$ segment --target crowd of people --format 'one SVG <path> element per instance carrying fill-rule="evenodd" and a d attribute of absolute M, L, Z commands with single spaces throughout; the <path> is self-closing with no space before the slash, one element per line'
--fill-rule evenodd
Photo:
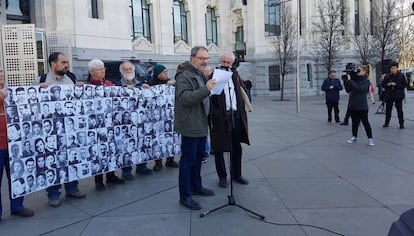
<path fill-rule="evenodd" d="M 346 142 L 351 144 L 357 142 L 358 132 L 358 128 L 361 122 L 365 130 L 369 146 L 375 146 L 373 138 L 372 131 L 368 116 L 368 100 L 367 96 L 369 93 L 372 104 L 375 104 L 375 100 L 372 94 L 374 90 L 372 79 L 371 69 L 369 65 L 360 65 L 360 66 L 347 70 L 347 74 L 342 77 L 344 87 L 349 96 L 346 114 L 342 123 L 340 123 L 338 103 L 340 98 L 339 93 L 343 88 L 340 80 L 336 76 L 336 71 L 330 70 L 328 78 L 323 81 L 322 90 L 325 91 L 325 99 L 328 111 L 328 122 L 332 122 L 332 110 L 334 110 L 334 115 L 335 121 L 341 125 L 347 125 L 350 117 L 352 121 L 352 137 Z M 390 65 L 390 72 L 381 76 L 379 87 L 380 99 L 386 108 L 385 117 L 385 121 L 382 127 L 386 128 L 389 127 L 393 104 L 396 108 L 400 129 L 404 129 L 404 119 L 402 105 L 405 95 L 405 89 L 407 86 L 407 81 L 404 75 L 398 71 L 398 63 L 393 61 Z"/>
<path fill-rule="evenodd" d="M 117 152 L 116 143 L 108 141 L 107 149 L 101 151 L 95 150 L 81 150 L 79 142 L 84 146 L 97 144 L 95 132 L 79 132 L 75 135 L 69 135 L 65 147 L 73 146 L 80 149 L 68 152 L 64 149 L 58 150 L 56 143 L 64 143 L 57 138 L 64 130 L 63 123 L 75 130 L 73 117 L 76 103 L 72 102 L 79 94 L 78 88 L 82 87 L 83 100 L 88 93 L 87 84 L 100 85 L 102 96 L 108 91 L 106 87 L 140 88 L 145 89 L 155 85 L 164 84 L 175 87 L 174 124 L 166 123 L 164 128 L 172 131 L 173 129 L 181 135 L 181 140 L 173 139 L 180 147 L 181 153 L 168 152 L 168 147 L 164 150 L 167 155 L 165 166 L 179 169 L 179 203 L 192 210 L 201 210 L 201 205 L 193 199 L 191 195 L 213 196 L 215 192 L 203 186 L 200 174 L 203 159 L 208 147 L 214 153 L 219 186 L 225 189 L 228 185 L 224 154 L 228 151 L 230 158 L 232 180 L 245 185 L 250 182 L 242 175 L 241 159 L 242 155 L 241 143 L 249 144 L 247 121 L 245 106 L 251 99 L 250 91 L 251 83 L 248 79 L 242 80 L 233 66 L 235 58 L 231 51 L 225 51 L 220 57 L 219 69 L 229 71 L 232 75 L 219 95 L 211 93 L 217 81 L 211 77 L 212 70 L 208 65 L 209 56 L 207 48 L 200 46 L 192 48 L 189 60 L 179 65 L 174 79 L 169 79 L 166 66 L 159 64 L 152 69 L 152 80 L 142 80 L 136 77 L 134 65 L 128 61 L 123 62 L 119 68 L 122 76 L 118 82 L 114 84 L 105 78 L 105 63 L 98 59 L 91 60 L 88 64 L 89 77 L 86 83 L 77 81 L 75 75 L 69 72 L 68 58 L 62 52 L 51 53 L 48 59 L 50 70 L 48 74 L 36 78 L 32 85 L 39 85 L 39 96 L 36 96 L 37 91 L 34 86 L 27 89 L 28 105 L 5 111 L 3 105 L 0 120 L 0 184 L 3 170 L 6 170 L 10 192 L 11 214 L 26 217 L 35 215 L 32 210 L 23 206 L 23 197 L 18 197 L 34 190 L 35 186 L 42 186 L 46 189 L 49 207 L 59 207 L 62 203 L 60 190 L 62 183 L 65 187 L 66 198 L 84 199 L 87 195 L 78 189 L 79 170 L 75 164 L 82 156 L 94 153 L 98 157 L 113 152 Z M 134 179 L 132 172 L 132 162 L 124 161 L 131 164 L 122 167 L 122 174 L 119 178 L 113 171 L 96 171 L 94 167 L 101 168 L 102 163 L 92 163 L 90 168 L 95 180 L 95 190 L 104 192 L 105 186 L 102 173 L 106 173 L 106 184 L 121 184 Z M 23 92 L 16 90 L 14 95 L 10 88 L 5 87 L 4 76 L 1 70 L 0 75 L 0 102 L 22 104 L 17 101 L 23 98 Z M 154 171 L 160 171 L 163 167 L 163 159 L 157 159 L 152 170 L 143 162 L 136 165 L 136 174 L 149 175 Z M 112 116 L 96 118 L 95 122 L 107 122 L 112 124 L 118 121 L 117 112 L 109 113 Z M 64 174 L 51 169 L 70 163 L 74 164 Z M 9 154 L 8 143 L 22 141 L 22 157 L 19 153 L 19 147 L 12 146 Z M 50 110 L 46 101 L 60 100 L 64 96 L 65 100 Z M 54 85 L 74 85 L 73 90 L 59 87 Z M 49 134 L 43 139 L 35 138 L 49 130 Z M 20 126 L 12 124 L 22 120 L 28 120 Z M 133 143 L 125 146 L 127 152 L 130 145 L 135 150 L 137 145 Z M 85 103 L 84 112 L 94 108 Z M 210 133 L 211 146 L 206 142 Z M 85 126 L 90 125 L 91 121 L 83 121 Z M 40 121 L 37 129 L 34 119 Z M 52 149 L 56 156 L 48 155 Z M 26 178 L 22 178 L 23 173 L 29 173 Z M 0 217 L 3 210 L 0 204 Z M 138 112 L 130 115 L 140 116 Z M 154 117 L 158 110 L 154 109 Z M 102 104 L 108 101 L 102 99 Z M 76 121 L 78 125 L 83 122 Z M 174 159 L 179 157 L 179 162 Z M 25 161 L 21 160 L 24 155 Z"/>

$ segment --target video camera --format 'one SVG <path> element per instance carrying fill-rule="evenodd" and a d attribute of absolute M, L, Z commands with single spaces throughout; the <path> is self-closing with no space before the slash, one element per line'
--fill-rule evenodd
<path fill-rule="evenodd" d="M 352 80 L 353 80 L 357 77 L 357 73 L 361 72 L 360 71 L 360 69 L 356 67 L 355 63 L 347 63 L 347 64 L 344 71 L 343 72 L 347 73 L 343 75 L 342 76 L 341 78 L 344 80 L 348 80 L 348 76 L 349 74 Z"/>

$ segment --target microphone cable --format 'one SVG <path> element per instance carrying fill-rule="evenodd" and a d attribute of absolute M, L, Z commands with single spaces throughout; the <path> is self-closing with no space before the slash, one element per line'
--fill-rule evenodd
<path fill-rule="evenodd" d="M 273 222 L 263 219 L 263 220 L 253 215 L 246 211 L 244 212 L 249 216 L 254 219 L 256 219 L 268 224 L 279 226 L 296 226 L 313 228 L 325 231 L 331 233 L 335 235 L 343 236 L 347 236 L 343 234 L 342 234 L 324 227 L 309 224 L 293 223 L 283 223 Z"/>

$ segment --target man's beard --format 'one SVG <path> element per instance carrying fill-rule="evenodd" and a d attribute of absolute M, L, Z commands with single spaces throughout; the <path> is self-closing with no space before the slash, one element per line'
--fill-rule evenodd
<path fill-rule="evenodd" d="M 135 73 L 124 73 L 122 74 L 124 78 L 128 81 L 133 81 L 135 77 Z"/>
<path fill-rule="evenodd" d="M 65 74 L 69 71 L 66 69 L 62 69 L 64 70 L 55 71 L 56 74 L 60 76 L 66 75 Z"/>

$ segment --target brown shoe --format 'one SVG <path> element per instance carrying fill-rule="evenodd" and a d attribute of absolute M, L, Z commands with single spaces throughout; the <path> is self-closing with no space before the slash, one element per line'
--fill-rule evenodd
<path fill-rule="evenodd" d="M 83 193 L 78 190 L 72 193 L 66 193 L 66 197 L 73 198 L 77 198 L 77 199 L 81 198 L 85 198 L 86 196 L 87 195 Z"/>
<path fill-rule="evenodd" d="M 55 208 L 60 206 L 61 205 L 61 201 L 58 197 L 58 199 L 51 199 L 48 201 L 48 205 L 51 207 L 55 207 Z"/>
<path fill-rule="evenodd" d="M 166 167 L 177 168 L 179 167 L 179 165 L 174 159 L 170 160 L 168 158 L 165 164 Z"/>
<path fill-rule="evenodd" d="M 113 176 L 109 178 L 107 176 L 107 180 L 106 181 L 108 185 L 108 183 L 113 184 L 124 184 L 125 182 L 125 180 L 118 177 L 114 175 Z"/>
<path fill-rule="evenodd" d="M 33 210 L 32 210 L 28 208 L 24 207 L 22 210 L 11 212 L 11 215 L 14 215 L 22 217 L 32 217 L 34 214 Z"/>
<path fill-rule="evenodd" d="M 245 178 L 241 176 L 234 178 L 233 180 L 239 183 L 244 185 L 248 185 L 249 183 L 249 181 Z"/>
<path fill-rule="evenodd" d="M 229 187 L 228 186 L 228 183 L 226 178 L 220 178 L 219 181 L 219 183 L 218 183 L 220 187 L 225 188 Z"/>

